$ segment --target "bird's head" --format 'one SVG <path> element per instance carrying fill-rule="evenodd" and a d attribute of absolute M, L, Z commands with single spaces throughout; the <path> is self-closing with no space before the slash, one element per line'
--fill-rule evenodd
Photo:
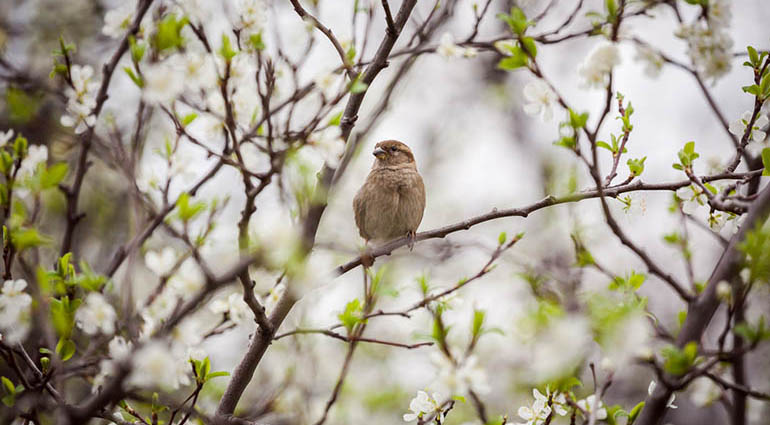
<path fill-rule="evenodd" d="M 376 158 L 374 165 L 375 168 L 380 167 L 407 164 L 415 164 L 415 159 L 409 147 L 403 143 L 393 140 L 387 140 L 376 143 L 373 154 Z"/>

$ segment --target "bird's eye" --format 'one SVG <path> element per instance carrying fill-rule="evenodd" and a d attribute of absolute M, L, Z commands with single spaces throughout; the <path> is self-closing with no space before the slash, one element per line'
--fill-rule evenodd
<path fill-rule="evenodd" d="M 392 146 L 391 148 L 390 146 L 390 150 L 393 152 L 396 152 L 397 151 L 397 147 L 396 146 Z"/>

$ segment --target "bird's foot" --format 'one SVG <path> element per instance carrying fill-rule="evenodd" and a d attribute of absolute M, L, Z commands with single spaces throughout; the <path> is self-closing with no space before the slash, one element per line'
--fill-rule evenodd
<path fill-rule="evenodd" d="M 416 232 L 412 231 L 408 231 L 406 236 L 407 238 L 409 250 L 411 251 L 413 250 L 416 239 Z"/>

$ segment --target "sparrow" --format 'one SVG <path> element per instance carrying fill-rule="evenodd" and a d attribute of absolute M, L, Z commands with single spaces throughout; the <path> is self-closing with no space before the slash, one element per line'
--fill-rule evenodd
<path fill-rule="evenodd" d="M 361 236 L 366 242 L 383 243 L 406 235 L 409 239 L 409 247 L 413 248 L 416 231 L 422 219 L 426 201 L 425 187 L 421 176 L 418 171 L 413 153 L 407 145 L 395 140 L 386 140 L 376 144 L 373 153 L 375 159 L 371 170 L 364 183 L 355 196 L 353 202 L 355 221 Z"/>

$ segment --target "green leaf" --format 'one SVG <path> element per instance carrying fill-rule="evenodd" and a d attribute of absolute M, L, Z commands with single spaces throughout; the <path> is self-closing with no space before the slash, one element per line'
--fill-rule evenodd
<path fill-rule="evenodd" d="M 352 94 L 362 93 L 366 91 L 368 88 L 368 84 L 365 83 L 360 80 L 361 76 L 360 74 L 350 83 L 349 88 L 349 92 Z"/>
<path fill-rule="evenodd" d="M 534 59 L 537 55 L 537 49 L 536 44 L 533 38 L 529 37 L 521 37 L 520 42 L 526 52 Z"/>
<path fill-rule="evenodd" d="M 21 252 L 22 251 L 29 248 L 48 244 L 51 242 L 50 238 L 41 234 L 34 228 L 18 228 L 11 230 L 11 241 L 17 251 Z"/>
<path fill-rule="evenodd" d="M 177 216 L 184 222 L 186 222 L 193 218 L 203 211 L 205 210 L 206 206 L 205 202 L 201 201 L 190 203 L 190 197 L 189 193 L 185 192 L 180 195 L 178 199 L 176 204 L 178 211 Z"/>
<path fill-rule="evenodd" d="M 341 118 L 343 114 L 343 112 L 341 109 L 338 113 L 331 117 L 328 123 L 331 126 L 339 126 L 341 122 Z"/>
<path fill-rule="evenodd" d="M 250 44 L 255 50 L 260 51 L 265 50 L 266 46 L 263 40 L 261 31 L 259 33 L 251 35 L 249 39 Z"/>
<path fill-rule="evenodd" d="M 129 38 L 129 43 L 132 62 L 135 64 L 140 62 L 144 56 L 146 49 L 147 45 L 144 43 L 138 43 L 132 34 Z"/>
<path fill-rule="evenodd" d="M 611 152 L 615 153 L 615 150 L 607 143 L 603 141 L 597 141 L 596 144 L 597 147 L 602 148 L 603 148 L 610 151 Z"/>
<path fill-rule="evenodd" d="M 697 355 L 697 342 L 691 341 L 682 349 L 673 346 L 665 347 L 662 351 L 663 358 L 665 359 L 664 365 L 664 369 L 668 372 L 674 375 L 681 376 L 688 372 L 695 363 Z"/>
<path fill-rule="evenodd" d="M 507 240 L 507 236 L 506 232 L 501 232 L 498 237 L 498 243 L 499 245 L 503 245 L 506 241 Z"/>
<path fill-rule="evenodd" d="M 754 47 L 750 46 L 747 46 L 748 55 L 752 65 L 755 67 L 759 67 L 760 63 L 759 55 L 758 55 L 757 51 Z"/>
<path fill-rule="evenodd" d="M 15 386 L 10 379 L 4 376 L 1 377 L 1 378 L 3 386 L 5 390 L 6 394 L 14 394 L 16 393 L 15 388 Z"/>
<path fill-rule="evenodd" d="M 198 116 L 196 113 L 189 113 L 182 118 L 181 123 L 184 127 L 192 123 Z"/>
<path fill-rule="evenodd" d="M 65 162 L 61 162 L 52 165 L 46 169 L 42 174 L 40 178 L 40 183 L 41 189 L 46 189 L 56 187 L 64 178 L 67 174 L 68 170 L 68 164 Z"/>
<path fill-rule="evenodd" d="M 57 344 L 56 348 L 56 352 L 61 358 L 61 360 L 65 362 L 71 358 L 75 353 L 76 347 L 73 341 L 69 339 L 65 338 L 61 338 Z"/>
<path fill-rule="evenodd" d="M 42 104 L 42 96 L 35 94 L 35 92 L 22 90 L 14 87 L 8 87 L 5 92 L 6 109 L 11 125 L 24 125 L 30 122 L 37 114 Z"/>
<path fill-rule="evenodd" d="M 183 27 L 189 22 L 187 18 L 183 17 L 178 20 L 176 15 L 172 13 L 167 15 L 158 23 L 157 28 L 151 39 L 151 43 L 154 49 L 158 52 L 175 49 L 182 47 L 184 40 L 181 34 Z"/>
<path fill-rule="evenodd" d="M 630 173 L 636 176 L 638 176 L 642 174 L 644 170 L 644 163 L 647 157 L 646 156 L 640 159 L 628 159 L 627 163 Z"/>
<path fill-rule="evenodd" d="M 765 176 L 770 176 L 770 148 L 764 148 L 761 153 L 762 162 L 764 167 L 764 169 L 762 175 Z"/>
<path fill-rule="evenodd" d="M 756 84 L 752 84 L 754 85 L 747 86 L 743 86 L 742 89 L 745 92 L 751 94 L 755 96 L 759 96 L 761 92 L 760 87 Z"/>
<path fill-rule="evenodd" d="M 589 117 L 589 114 L 586 112 L 579 114 L 573 110 L 570 109 L 569 112 L 570 126 L 576 129 L 584 128 L 586 124 Z"/>
<path fill-rule="evenodd" d="M 643 402 L 640 402 L 629 412 L 627 425 L 632 425 L 638 416 L 641 412 L 645 405 L 645 401 L 641 401 Z"/>
<path fill-rule="evenodd" d="M 238 53 L 234 50 L 231 44 L 229 37 L 225 33 L 222 36 L 222 45 L 219 51 L 220 55 L 228 62 Z"/>
<path fill-rule="evenodd" d="M 498 62 L 497 68 L 508 71 L 512 71 L 517 69 L 528 65 L 529 60 L 526 54 L 522 48 L 518 46 L 515 46 L 510 49 L 511 56 L 505 57 Z"/>
<path fill-rule="evenodd" d="M 347 330 L 348 334 L 350 334 L 355 326 L 360 323 L 364 322 L 361 316 L 362 310 L 362 306 L 359 300 L 357 298 L 347 303 L 345 309 L 342 313 L 338 314 L 338 319 L 340 320 Z"/>
<path fill-rule="evenodd" d="M 218 372 L 213 372 L 206 375 L 206 380 L 207 380 L 219 377 L 228 376 L 230 375 L 230 373 L 225 371 L 216 371 Z"/>
<path fill-rule="evenodd" d="M 144 87 L 144 83 L 142 77 L 138 75 L 134 72 L 132 68 L 131 68 L 127 66 L 123 68 L 124 71 L 134 83 L 137 87 L 142 88 Z"/>

